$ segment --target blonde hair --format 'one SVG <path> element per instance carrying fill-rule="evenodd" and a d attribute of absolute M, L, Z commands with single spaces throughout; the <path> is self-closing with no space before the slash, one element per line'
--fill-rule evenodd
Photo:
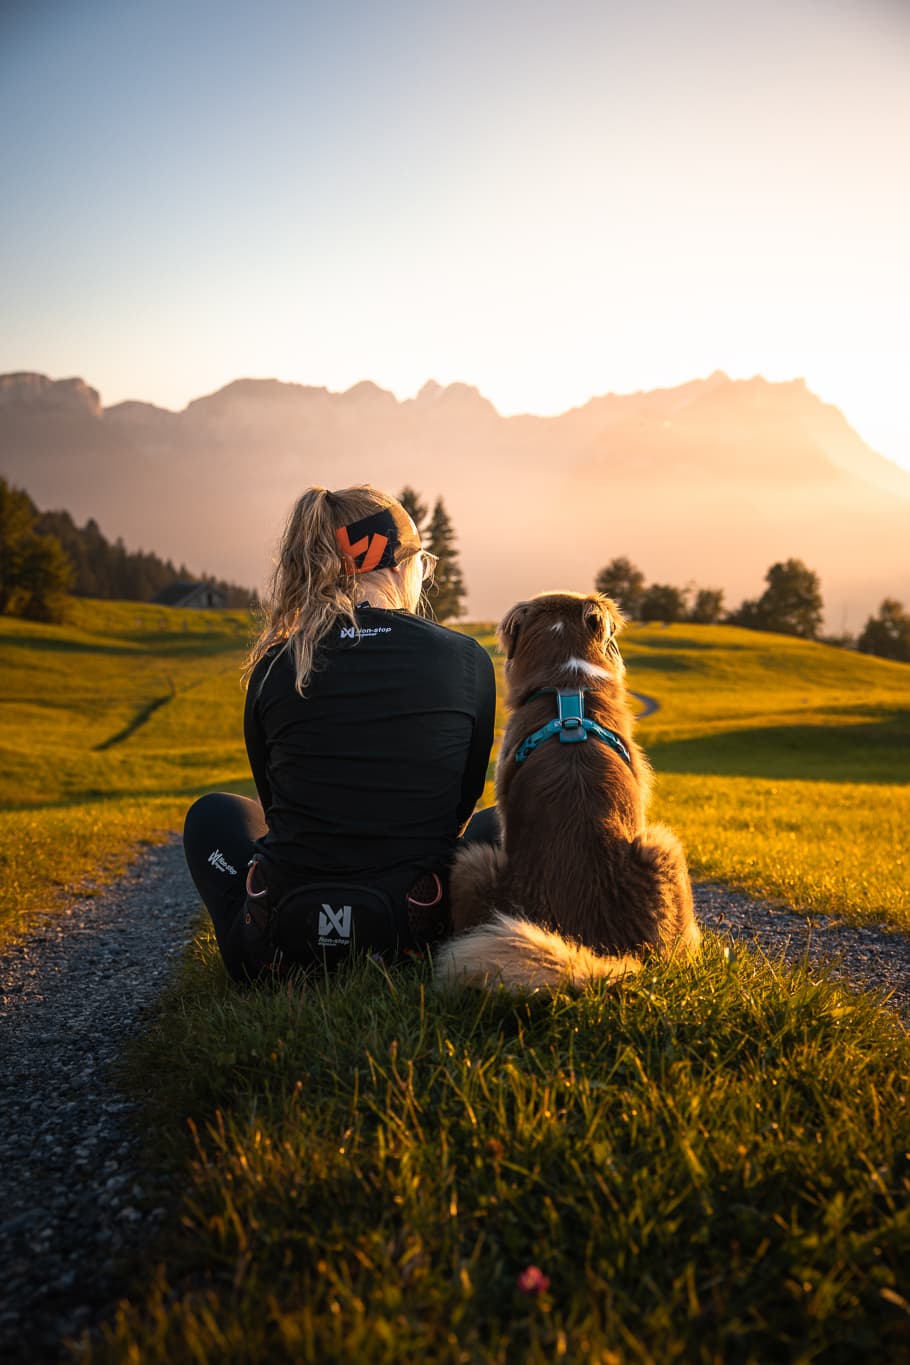
<path fill-rule="evenodd" d="M 291 655 L 295 670 L 295 690 L 302 696 L 314 669 L 317 647 L 333 625 L 341 619 L 357 630 L 355 603 L 364 579 L 372 579 L 373 574 L 355 575 L 339 551 L 335 531 L 385 508 L 399 505 L 395 498 L 366 484 L 333 492 L 318 486 L 307 489 L 294 506 L 288 518 L 264 603 L 262 628 L 242 671 L 246 683 L 258 663 L 276 644 Z"/>

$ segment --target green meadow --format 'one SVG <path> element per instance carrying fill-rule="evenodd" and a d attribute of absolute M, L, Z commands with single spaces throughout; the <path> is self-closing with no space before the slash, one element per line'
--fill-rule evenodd
<path fill-rule="evenodd" d="M 910 927 L 910 874 L 903 835 L 910 822 L 910 671 L 909 667 L 789 638 L 720 627 L 635 627 L 623 637 L 630 687 L 660 703 L 638 731 L 658 773 L 656 815 L 674 825 L 685 840 L 694 873 L 792 904 L 804 911 Z M 94 891 L 119 870 L 138 841 L 165 837 L 195 796 L 214 787 L 252 793 L 240 732 L 243 699 L 238 672 L 253 626 L 243 612 L 187 612 L 139 604 L 74 601 L 65 626 L 43 626 L 0 617 L 0 833 L 3 838 L 0 937 L 14 932 L 48 904 L 48 892 Z M 494 651 L 491 626 L 469 628 Z M 492 763 L 484 803 L 493 799 Z"/>
<path fill-rule="evenodd" d="M 624 646 L 631 688 L 655 698 L 661 706 L 638 731 L 658 774 L 655 814 L 675 827 L 685 842 L 694 875 L 730 884 L 805 912 L 834 914 L 853 922 L 886 922 L 896 928 L 910 929 L 910 865 L 905 834 L 910 818 L 910 667 L 792 638 L 722 627 L 641 627 L 627 633 Z"/>
<path fill-rule="evenodd" d="M 179 829 L 185 810 L 195 796 L 215 786 L 252 792 L 240 731 L 243 702 L 238 670 L 253 627 L 245 612 L 188 612 L 142 604 L 72 601 L 66 625 L 49 627 L 0 616 L 0 942 L 28 927 L 36 917 L 75 893 L 93 894 L 120 872 L 139 843 L 164 839 L 170 830 Z"/>
<path fill-rule="evenodd" d="M 210 934 L 204 930 L 126 1068 L 125 1081 L 142 1100 L 148 1162 L 173 1174 L 174 1213 L 102 1337 L 78 1347 L 82 1361 L 269 1361 L 722 1362 L 899 1360 L 910 1358 L 906 1265 L 910 1251 L 910 1039 L 879 999 L 709 937 L 702 960 L 687 966 L 650 963 L 635 983 L 550 999 L 436 990 L 429 966 L 390 971 L 366 962 L 335 979 L 241 992 L 225 981 Z M 807 911 L 909 927 L 907 856 L 910 668 L 797 641 L 720 627 L 635 627 L 624 638 L 631 687 L 660 704 L 639 730 L 657 771 L 657 814 L 684 835 L 693 871 Z M 179 612 L 127 604 L 78 603 L 62 629 L 0 619 L 3 873 L 0 933 L 14 935 L 69 894 L 99 890 L 143 841 L 167 837 L 195 795 L 215 787 L 251 792 L 240 735 L 239 667 L 252 625 L 245 614 Z M 473 630 L 492 649 L 490 628 Z"/>

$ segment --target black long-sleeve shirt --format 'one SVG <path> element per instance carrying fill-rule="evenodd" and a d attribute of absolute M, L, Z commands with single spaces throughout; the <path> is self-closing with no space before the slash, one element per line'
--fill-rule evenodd
<path fill-rule="evenodd" d="M 495 676 L 489 655 L 475 640 L 405 612 L 362 607 L 357 610 L 360 638 L 351 638 L 350 627 L 341 622 L 320 646 L 304 698 L 295 691 L 293 663 L 287 652 L 264 656 L 251 676 L 243 725 L 252 773 L 269 827 L 259 848 L 282 884 L 291 885 L 311 880 L 348 880 L 403 891 L 423 872 L 439 867 L 449 859 L 457 836 L 483 790 L 492 742 L 495 707 Z"/>

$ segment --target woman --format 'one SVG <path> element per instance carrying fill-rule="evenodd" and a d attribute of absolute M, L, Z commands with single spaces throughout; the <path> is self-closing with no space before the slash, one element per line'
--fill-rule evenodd
<path fill-rule="evenodd" d="M 259 802 L 222 792 L 201 797 L 187 814 L 183 840 L 189 869 L 212 920 L 227 972 L 240 980 L 291 962 L 341 962 L 354 946 L 391 957 L 414 948 L 437 930 L 448 864 L 458 838 L 483 790 L 493 735 L 495 684 L 491 660 L 477 641 L 416 616 L 423 583 L 435 567 L 409 515 L 395 499 L 365 484 L 335 492 L 312 487 L 299 499 L 287 523 L 271 585 L 265 624 L 248 660 L 244 732 Z"/>

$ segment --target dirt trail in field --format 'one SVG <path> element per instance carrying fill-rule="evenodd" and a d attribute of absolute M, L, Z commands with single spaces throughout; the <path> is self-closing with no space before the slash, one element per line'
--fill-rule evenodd
<path fill-rule="evenodd" d="M 53 1359 L 62 1352 L 61 1340 L 106 1316 L 124 1285 L 124 1262 L 141 1250 L 167 1211 L 154 1174 L 141 1171 L 134 1105 L 119 1091 L 110 1069 L 146 1018 L 191 935 L 199 904 L 186 870 L 178 840 L 144 852 L 124 878 L 95 899 L 78 901 L 69 911 L 53 915 L 31 938 L 0 955 L 0 1262 L 0 1359 L 22 1361 Z M 878 928 L 851 928 L 822 916 L 811 920 L 714 885 L 696 886 L 697 911 L 703 924 L 742 943 L 757 944 L 773 957 L 835 963 L 836 971 L 854 983 L 892 990 L 892 1006 L 910 1019 L 910 940 Z"/>
<path fill-rule="evenodd" d="M 642 708 L 635 717 L 636 721 L 640 721 L 650 716 L 660 709 L 660 703 L 654 698 L 638 692 L 630 692 L 629 695 L 633 697 L 642 704 Z"/>

